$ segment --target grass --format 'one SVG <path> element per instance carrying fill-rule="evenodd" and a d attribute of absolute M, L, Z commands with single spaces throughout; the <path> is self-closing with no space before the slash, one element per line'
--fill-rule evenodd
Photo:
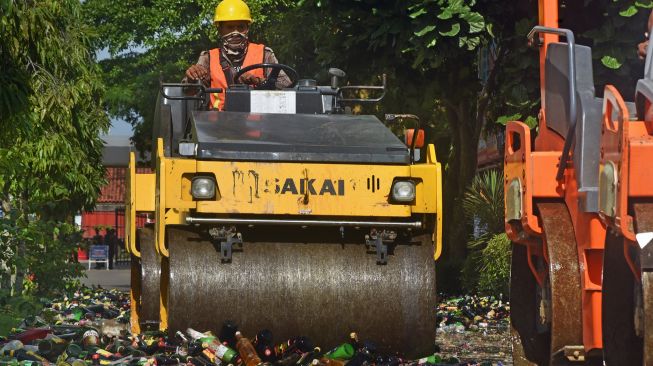
<path fill-rule="evenodd" d="M 0 336 L 6 336 L 10 333 L 11 329 L 15 327 L 19 324 L 22 319 L 14 316 L 15 315 L 0 312 Z"/>

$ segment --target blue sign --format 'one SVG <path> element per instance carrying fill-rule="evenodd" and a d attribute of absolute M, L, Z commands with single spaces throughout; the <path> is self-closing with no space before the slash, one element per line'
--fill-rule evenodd
<path fill-rule="evenodd" d="M 89 259 L 95 261 L 104 261 L 108 260 L 108 246 L 106 245 L 92 245 L 90 246 L 89 255 Z"/>

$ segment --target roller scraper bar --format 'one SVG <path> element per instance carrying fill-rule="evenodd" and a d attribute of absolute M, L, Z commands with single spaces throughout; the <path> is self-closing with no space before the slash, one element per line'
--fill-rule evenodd
<path fill-rule="evenodd" d="M 234 224 L 257 225 L 299 226 L 330 226 L 337 227 L 341 226 L 354 227 L 376 227 L 399 228 L 422 228 L 423 224 L 419 221 L 406 222 L 388 221 L 350 221 L 328 220 L 297 220 L 290 219 L 286 220 L 278 219 L 254 219 L 232 218 L 213 218 L 191 217 L 186 217 L 187 224 Z"/>

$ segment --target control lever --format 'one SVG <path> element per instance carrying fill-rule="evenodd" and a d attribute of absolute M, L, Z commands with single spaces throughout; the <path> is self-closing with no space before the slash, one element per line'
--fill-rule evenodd
<path fill-rule="evenodd" d="M 335 90 L 338 89 L 338 78 L 343 78 L 347 75 L 346 74 L 343 70 L 336 68 L 331 68 L 327 71 L 331 77 L 331 88 Z"/>

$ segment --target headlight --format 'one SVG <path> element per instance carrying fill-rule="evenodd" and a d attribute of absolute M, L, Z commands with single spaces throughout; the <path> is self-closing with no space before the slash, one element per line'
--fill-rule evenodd
<path fill-rule="evenodd" d="M 213 178 L 209 177 L 194 177 L 192 180 L 191 195 L 196 199 L 210 199 L 215 196 L 216 188 L 216 184 Z"/>
<path fill-rule="evenodd" d="M 415 198 L 415 185 L 413 181 L 395 181 L 392 188 L 392 197 L 395 201 L 402 202 L 412 202 Z"/>

